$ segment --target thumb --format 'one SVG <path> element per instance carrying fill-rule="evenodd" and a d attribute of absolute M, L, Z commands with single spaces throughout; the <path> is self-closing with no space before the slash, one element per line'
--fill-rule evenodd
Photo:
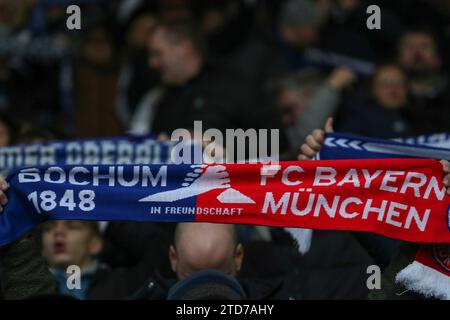
<path fill-rule="evenodd" d="M 326 122 L 325 125 L 325 132 L 334 132 L 333 125 L 333 118 L 331 117 L 329 117 Z"/>

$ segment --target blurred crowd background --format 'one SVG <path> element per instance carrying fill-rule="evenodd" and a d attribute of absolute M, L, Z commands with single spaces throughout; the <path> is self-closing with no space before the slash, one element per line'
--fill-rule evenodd
<path fill-rule="evenodd" d="M 169 134 L 175 128 L 192 126 L 193 119 L 204 120 L 204 128 L 281 128 L 285 134 L 285 147 L 295 152 L 308 130 L 320 126 L 328 115 L 336 116 L 336 129 L 371 136 L 392 137 L 446 131 L 449 106 L 448 62 L 450 29 L 450 3 L 444 0 L 387 1 L 341 0 L 278 1 L 272 0 L 222 0 L 206 1 L 168 0 L 164 1 L 114 0 L 77 1 L 55 0 L 0 0 L 0 110 L 4 116 L 1 144 L 8 144 L 28 128 L 44 131 L 56 138 L 91 137 L 120 134 L 127 132 Z M 369 16 L 365 11 L 370 4 L 378 4 L 381 9 L 381 30 L 369 30 L 365 24 Z M 68 30 L 66 7 L 75 3 L 81 7 L 81 30 Z"/>
<path fill-rule="evenodd" d="M 450 32 L 450 0 L 436 0 L 183 0 L 0 0 L 0 146 L 24 142 L 120 135 L 126 133 L 169 135 L 176 128 L 191 128 L 194 120 L 203 120 L 203 128 L 280 128 L 282 159 L 295 159 L 302 141 L 313 129 L 321 127 L 329 116 L 335 117 L 334 130 L 374 137 L 393 138 L 450 131 L 450 80 L 449 76 Z M 290 237 L 281 229 L 240 227 L 236 231 L 247 252 L 239 276 L 266 279 L 282 279 L 288 286 L 289 298 L 364 298 L 367 294 L 365 268 L 376 261 L 352 233 L 315 231 L 311 251 L 304 256 L 300 256 Z M 89 253 L 111 268 L 131 269 L 142 263 L 142 252 L 152 252 L 151 266 L 144 270 L 160 269 L 165 278 L 175 277 L 167 255 L 174 231 L 174 226 L 112 223 L 102 232 L 103 248 Z M 139 286 L 128 283 L 119 289 L 105 283 L 102 293 L 94 297 L 125 297 Z M 66 7 L 75 3 L 81 7 L 81 30 L 68 30 Z M 377 4 L 381 9 L 381 30 L 367 29 L 367 6 Z M 280 288 L 275 280 L 269 287 L 259 283 L 255 290 L 264 297 L 269 297 Z M 51 232 L 72 232 L 83 227 L 53 223 Z M 144 247 L 155 239 L 159 246 Z M 85 291 L 80 297 L 90 297 Z M 144 283 L 134 279 L 130 283 Z"/>

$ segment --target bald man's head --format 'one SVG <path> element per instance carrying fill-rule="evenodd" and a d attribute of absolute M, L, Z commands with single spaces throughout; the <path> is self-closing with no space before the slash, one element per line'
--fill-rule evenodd
<path fill-rule="evenodd" d="M 243 258 L 243 247 L 238 241 L 234 225 L 228 224 L 194 223 L 180 223 L 175 230 L 174 245 L 170 247 L 169 256 L 172 268 L 180 280 L 196 271 L 209 268 L 219 270 L 233 276 L 240 270 Z"/>

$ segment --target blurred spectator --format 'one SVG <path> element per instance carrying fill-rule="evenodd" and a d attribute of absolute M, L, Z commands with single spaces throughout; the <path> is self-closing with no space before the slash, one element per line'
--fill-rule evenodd
<path fill-rule="evenodd" d="M 12 119 L 10 116 L 5 113 L 0 113 L 0 147 L 5 146 L 11 145 L 15 143 L 17 143 L 17 139 L 19 134 L 19 129 L 16 120 Z"/>
<path fill-rule="evenodd" d="M 159 0 L 159 7 L 160 17 L 164 20 L 192 19 L 192 13 L 190 5 L 191 5 L 191 1 L 187 0 Z"/>
<path fill-rule="evenodd" d="M 442 90 L 442 86 L 446 84 L 441 71 L 442 65 L 442 61 L 438 51 L 437 44 L 431 34 L 423 30 L 413 30 L 405 33 L 401 38 L 399 42 L 398 60 L 400 65 L 405 69 L 410 79 L 410 89 L 413 97 L 423 97 L 435 95 L 436 91 Z"/>
<path fill-rule="evenodd" d="M 33 6 L 33 0 L 18 0 L 16 1 L 0 0 L 0 24 L 2 32 L 12 32 L 16 31 L 24 25 L 29 17 L 29 14 Z"/>
<path fill-rule="evenodd" d="M 62 129 L 61 123 L 62 115 L 71 109 L 70 88 L 62 79 L 67 75 L 70 56 L 66 48 L 67 43 L 55 29 L 41 30 L 38 34 L 29 21 L 33 11 L 40 3 L 28 0 L 6 1 L 1 0 L 0 5 L 0 52 L 1 59 L 6 61 L 6 65 L 2 66 L 3 78 L 0 85 L 5 88 L 0 90 L 5 92 L 4 98 L 8 112 L 24 120 L 29 120 L 41 127 L 56 131 L 70 131 L 70 123 Z M 51 7 L 47 9 L 50 17 Z"/>
<path fill-rule="evenodd" d="M 365 299 L 368 293 L 366 282 L 367 278 L 367 267 L 376 263 L 367 251 L 354 236 L 352 232 L 343 232 L 328 230 L 314 230 L 312 237 L 310 250 L 303 256 L 299 259 L 297 259 L 299 266 L 295 279 L 298 287 L 298 294 L 305 299 Z M 291 277 L 290 282 L 294 282 Z"/>
<path fill-rule="evenodd" d="M 313 66 L 313 62 L 308 59 L 305 55 L 306 50 L 319 42 L 320 26 L 322 21 L 318 10 L 311 0 L 290 0 L 279 3 L 280 8 L 273 25 L 267 26 L 270 29 L 261 35 L 257 34 L 251 40 L 247 42 L 235 57 L 233 64 L 236 69 L 251 82 L 255 83 L 255 85 L 264 87 L 270 80 L 280 76 L 289 72 L 297 71 L 304 68 Z"/>
<path fill-rule="evenodd" d="M 137 133 L 169 134 L 175 129 L 192 127 L 194 120 L 203 120 L 203 129 L 252 128 L 285 128 L 294 153 L 307 134 L 329 116 L 337 113 L 337 130 L 364 135 L 388 138 L 449 131 L 450 93 L 449 63 L 444 59 L 450 52 L 450 6 L 448 0 L 288 0 L 278 1 L 215 0 L 118 0 L 0 0 L 0 146 L 22 143 L 40 143 L 56 137 L 92 137 L 121 134 L 125 129 Z M 82 252 L 88 262 L 82 272 L 89 289 L 79 297 L 96 298 L 124 298 L 140 287 L 151 277 L 142 297 L 165 298 L 176 277 L 171 269 L 181 278 L 199 269 L 218 268 L 236 277 L 250 297 L 341 298 L 363 298 L 367 292 L 365 285 L 367 265 L 374 263 L 354 237 L 358 238 L 364 246 L 369 237 L 356 233 L 315 231 L 310 253 L 300 256 L 283 229 L 246 226 L 239 226 L 246 248 L 245 260 L 232 229 L 222 226 L 180 226 L 177 232 L 193 241 L 177 240 L 167 256 L 174 225 L 110 222 L 101 236 L 89 223 L 64 221 L 51 224 L 49 232 L 74 262 L 78 259 L 68 251 Z M 34 294 L 50 294 L 55 291 L 33 241 L 18 241 L 7 250 L 1 262 L 7 267 L 6 277 L 2 276 L 8 297 L 24 297 Z M 70 4 L 81 5 L 82 30 L 67 30 L 65 8 Z M 382 9 L 381 30 L 367 30 L 367 5 L 378 4 Z M 98 255 L 89 253 L 87 235 L 101 242 L 102 251 Z M 61 287 L 66 276 L 62 267 L 55 264 Z M 211 247 L 202 242 L 201 234 L 212 240 Z M 54 245 L 49 251 L 50 260 L 57 256 Z M 212 230 L 222 237 L 220 245 L 216 241 Z M 364 86 L 367 76 L 372 76 L 369 88 Z M 265 278 L 269 281 L 249 280 L 252 276 Z M 396 64 L 379 64 L 394 58 Z M 268 85 L 275 82 L 275 95 Z M 280 150 L 285 142 L 282 130 Z M 68 228 L 71 224 L 78 225 L 79 229 Z"/>
<path fill-rule="evenodd" d="M 204 62 L 205 46 L 201 33 L 192 22 L 180 22 L 157 26 L 153 32 L 148 43 L 150 67 L 158 71 L 161 76 L 161 86 L 151 89 L 141 101 L 131 119 L 130 128 L 133 133 L 146 133 L 151 132 L 158 134 L 163 132 L 170 133 L 176 128 L 193 126 L 192 110 L 192 101 L 185 101 L 184 105 L 177 105 L 173 98 L 181 99 L 183 86 L 200 74 Z M 161 100 L 162 89 L 164 85 L 172 86 L 172 92 L 165 94 L 166 98 Z M 191 123 L 184 123 L 180 126 L 180 119 L 184 120 L 188 115 Z M 200 109 L 204 108 L 204 100 L 198 102 Z M 184 95 L 184 99 L 191 98 Z"/>
<path fill-rule="evenodd" d="M 448 131 L 449 126 L 450 108 L 450 80 L 448 75 L 443 68 L 443 62 L 439 52 L 438 45 L 433 35 L 423 29 L 414 29 L 404 33 L 399 42 L 398 59 L 400 66 L 404 68 L 409 78 L 409 88 L 411 95 L 411 109 L 413 116 L 414 126 L 417 134 L 427 134 L 438 132 Z"/>
<path fill-rule="evenodd" d="M 7 63 L 6 58 L 0 56 L 0 110 L 3 111 L 7 109 L 8 108 L 9 98 L 7 87 L 8 80 L 9 76 L 9 72 Z"/>
<path fill-rule="evenodd" d="M 76 137 L 92 137 L 122 134 L 123 130 L 114 107 L 114 101 L 117 90 L 118 73 L 117 69 L 117 58 L 111 34 L 105 26 L 98 25 L 85 32 L 80 49 L 80 55 L 74 66 L 74 85 Z"/>
<path fill-rule="evenodd" d="M 214 60 L 220 60 L 226 63 L 232 64 L 234 59 L 234 55 L 247 40 L 252 28 L 253 12 L 252 3 L 239 0 L 220 0 L 216 1 L 202 0 L 198 0 L 192 2 L 194 14 L 197 20 L 206 37 L 209 59 Z"/>
<path fill-rule="evenodd" d="M 376 31 L 368 30 L 365 25 L 367 17 L 365 1 L 354 0 L 350 1 L 337 1 L 323 0 L 319 1 L 303 0 L 280 1 L 279 10 L 275 24 L 267 35 L 257 36 L 246 44 L 236 58 L 235 66 L 252 81 L 262 84 L 275 77 L 291 72 L 296 72 L 304 68 L 315 67 L 324 72 L 329 72 L 338 67 L 346 67 L 359 75 L 368 76 L 373 70 L 373 63 L 385 56 L 390 56 L 385 47 L 395 45 L 396 36 L 401 30 L 399 25 L 392 26 L 390 22 L 395 22 L 395 16 L 388 12 L 383 11 L 384 21 L 387 25 L 386 31 Z M 383 54 L 378 55 L 378 51 Z"/>
<path fill-rule="evenodd" d="M 446 0 L 398 0 L 394 1 L 388 0 L 377 0 L 384 13 L 385 9 L 393 10 L 396 14 L 396 19 L 404 25 L 404 28 L 412 28 L 414 29 L 425 26 L 428 31 L 435 35 L 436 39 L 439 43 L 440 49 L 442 49 L 442 55 L 443 57 L 448 55 L 450 51 L 449 41 L 450 37 L 450 3 Z"/>
<path fill-rule="evenodd" d="M 375 62 L 379 62 L 391 58 L 395 51 L 395 44 L 402 30 L 403 26 L 397 15 L 388 7 L 384 6 L 381 9 L 381 15 L 382 27 L 378 30 L 371 30 L 367 28 L 366 21 L 369 16 L 366 11 L 369 5 L 377 4 L 377 1 L 359 0 L 317 0 L 316 4 L 324 21 L 319 47 L 323 50 L 341 54 L 345 56 L 356 58 L 366 61 Z"/>
<path fill-rule="evenodd" d="M 373 77 L 369 91 L 363 91 L 351 98 L 343 110 L 336 127 L 338 131 L 341 131 L 368 136 L 386 138 L 391 138 L 414 135 L 407 112 L 408 102 L 408 81 L 405 74 L 401 68 L 394 64 L 387 64 L 378 67 Z"/>
<path fill-rule="evenodd" d="M 24 299 L 46 295 L 54 295 L 57 291 L 55 282 L 40 252 L 39 246 L 34 235 L 27 234 L 7 246 L 0 247 L 0 284 L 1 286 L 0 299 L 4 298 L 10 300 L 15 300 Z"/>
<path fill-rule="evenodd" d="M 156 27 L 149 41 L 149 63 L 151 67 L 159 71 L 161 75 L 161 82 L 159 86 L 149 91 L 141 102 L 132 118 L 130 128 L 133 133 L 144 133 L 151 132 L 155 134 L 169 133 L 178 128 L 192 128 L 194 120 L 203 120 L 203 129 L 214 128 L 221 130 L 228 128 L 273 128 L 275 117 L 267 118 L 267 109 L 264 105 L 260 106 L 260 112 L 255 114 L 253 109 L 254 105 L 247 87 L 234 72 L 223 67 L 208 61 L 206 51 L 205 40 L 201 32 L 195 24 L 190 21 L 176 20 L 177 21 L 163 23 Z"/>
<path fill-rule="evenodd" d="M 235 229 L 233 225 L 183 223 L 178 225 L 174 237 L 174 244 L 170 247 L 169 256 L 172 268 L 176 274 L 178 279 L 182 279 L 194 272 L 199 270 L 213 267 L 218 270 L 230 275 L 235 276 L 241 267 L 244 256 L 244 250 L 242 244 L 239 243 Z M 195 235 L 198 239 L 192 239 Z"/>
<path fill-rule="evenodd" d="M 87 295 L 87 291 L 90 287 L 90 282 L 93 275 L 99 267 L 93 258 L 99 253 L 102 247 L 102 243 L 100 233 L 96 222 L 68 221 L 56 221 L 52 222 L 46 222 L 42 227 L 42 232 L 43 256 L 51 268 L 56 280 L 58 284 L 58 288 L 61 293 L 74 294 L 81 299 L 85 299 Z M 72 291 L 68 288 L 67 283 L 68 274 L 66 274 L 66 269 L 72 265 L 78 266 L 83 272 L 81 279 L 80 288 Z"/>
<path fill-rule="evenodd" d="M 238 240 L 236 231 L 234 225 L 228 224 L 198 223 L 179 223 L 174 234 L 173 244 L 170 248 L 169 253 L 169 257 L 172 269 L 176 276 L 177 280 L 171 279 L 166 279 L 156 276 L 151 278 L 146 286 L 139 290 L 133 297 L 137 299 L 166 299 L 170 287 L 175 284 L 178 280 L 182 280 L 199 271 L 207 269 L 215 269 L 233 277 L 236 277 L 244 289 L 249 299 L 277 299 L 288 298 L 287 293 L 284 288 L 282 279 L 270 279 L 260 280 L 247 278 L 243 279 L 238 276 L 240 270 L 244 259 L 244 249 L 242 245 Z"/>
<path fill-rule="evenodd" d="M 300 146 L 308 134 L 315 128 L 319 127 L 328 117 L 333 116 L 341 102 L 342 91 L 350 85 L 355 79 L 354 73 L 348 69 L 344 68 L 336 68 L 327 78 L 319 71 L 315 69 L 307 69 L 283 78 L 277 86 L 278 108 L 281 113 L 282 122 L 286 126 L 292 153 L 296 154 Z"/>
<path fill-rule="evenodd" d="M 367 274 L 367 266 L 374 264 L 374 260 L 355 238 L 351 232 L 316 230 L 312 232 L 311 246 L 307 254 L 301 254 L 289 235 L 282 228 L 271 228 L 271 241 L 255 241 L 245 242 L 245 257 L 239 277 L 243 278 L 272 279 L 283 278 L 283 292 L 288 293 L 289 298 L 300 299 L 364 299 L 368 292 L 366 284 Z"/>
<path fill-rule="evenodd" d="M 156 71 L 149 68 L 148 62 L 147 43 L 153 29 L 158 22 L 158 16 L 151 10 L 145 8 L 137 11 L 129 17 L 125 30 L 124 48 L 122 51 L 123 59 L 118 82 L 118 91 L 116 104 L 117 112 L 123 127 L 127 127 L 131 120 L 131 116 L 135 111 L 139 102 L 149 89 L 158 84 L 159 78 Z"/>
<path fill-rule="evenodd" d="M 49 132 L 45 130 L 39 128 L 31 127 L 24 127 L 26 128 L 22 128 L 22 132 L 20 134 L 19 143 L 30 144 L 37 144 L 47 142 L 55 139 L 55 137 Z"/>
<path fill-rule="evenodd" d="M 295 48 L 304 49 L 316 44 L 319 40 L 319 27 L 321 22 L 321 18 L 317 9 L 313 2 L 308 0 L 288 0 L 282 7 L 280 14 L 279 22 L 280 34 L 285 43 Z"/>
<path fill-rule="evenodd" d="M 99 261 L 96 257 L 101 251 L 103 244 L 103 240 L 99 230 L 97 222 L 81 221 L 49 221 L 42 225 L 42 253 L 50 267 L 58 285 L 58 292 L 69 295 L 73 295 L 80 299 L 124 299 L 141 286 L 147 277 L 152 273 L 159 256 L 162 256 L 161 245 L 164 240 L 164 235 L 159 232 L 157 228 L 153 228 L 152 233 L 146 233 L 147 238 L 143 250 L 140 254 L 140 260 L 138 264 L 132 267 L 110 269 Z M 81 289 L 67 289 L 67 277 L 66 268 L 71 265 L 78 265 L 81 270 Z M 127 229 L 121 228 L 126 230 L 120 234 L 121 241 L 130 242 L 132 238 L 125 233 Z M 133 243 L 138 249 L 142 244 Z"/>

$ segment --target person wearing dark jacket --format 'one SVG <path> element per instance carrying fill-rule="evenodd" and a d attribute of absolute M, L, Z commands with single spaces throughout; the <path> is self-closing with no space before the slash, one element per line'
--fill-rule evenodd
<path fill-rule="evenodd" d="M 267 279 L 243 278 L 239 276 L 244 257 L 244 247 L 238 240 L 234 225 L 228 224 L 196 223 L 179 223 L 175 231 L 173 243 L 169 250 L 169 258 L 171 266 L 176 278 L 168 279 L 156 273 L 149 278 L 145 285 L 131 297 L 135 299 L 142 299 L 157 300 L 166 299 L 170 288 L 178 282 L 199 271 L 210 269 L 218 270 L 237 279 L 243 288 L 248 299 L 288 299 L 289 295 L 284 282 L 282 278 Z"/>
<path fill-rule="evenodd" d="M 177 20 L 157 25 L 148 40 L 149 66 L 160 74 L 161 81 L 145 95 L 136 108 L 129 125 L 130 132 L 139 134 L 152 133 L 156 135 L 164 133 L 170 136 L 173 131 L 180 128 L 193 129 L 195 120 L 201 120 L 203 129 L 215 128 L 221 130 L 240 128 L 245 129 L 252 128 L 257 129 L 281 128 L 281 123 L 275 109 L 270 106 L 263 98 L 252 94 L 252 89 L 232 68 L 214 63 L 208 59 L 203 35 L 196 25 L 188 20 Z"/>
<path fill-rule="evenodd" d="M 399 41 L 397 59 L 400 66 L 405 70 L 409 80 L 409 88 L 411 104 L 410 108 L 415 131 L 419 134 L 428 134 L 447 131 L 450 124 L 449 120 L 450 112 L 450 79 L 444 68 L 444 61 L 440 53 L 439 46 L 434 34 L 423 28 L 409 29 L 403 34 Z"/>
<path fill-rule="evenodd" d="M 361 92 L 348 101 L 341 112 L 336 127 L 338 131 L 367 136 L 382 138 L 394 138 L 414 135 L 408 112 L 408 86 L 407 79 L 401 68 L 394 64 L 386 64 L 378 67 L 373 77 L 369 92 Z"/>
<path fill-rule="evenodd" d="M 343 92 L 349 85 L 356 80 L 355 74 L 350 70 L 346 68 L 337 68 L 330 73 L 327 77 L 317 69 L 311 68 L 281 78 L 275 86 L 278 109 L 281 115 L 281 120 L 286 128 L 286 133 L 289 141 L 291 152 L 295 154 L 306 136 L 315 128 L 319 126 L 330 116 L 334 115 L 342 100 Z"/>
<path fill-rule="evenodd" d="M 42 297 L 74 297 L 78 299 L 98 300 L 103 299 L 123 299 L 127 297 L 141 286 L 157 266 L 161 267 L 160 258 L 167 249 L 166 233 L 157 225 L 142 223 L 142 228 L 136 229 L 135 223 L 111 223 L 108 239 L 118 245 L 114 238 L 120 238 L 122 244 L 127 241 L 128 245 L 114 248 L 119 252 L 129 246 L 134 248 L 130 256 L 138 255 L 139 259 L 133 260 L 133 266 L 111 268 L 99 261 L 95 255 L 100 252 L 103 242 L 95 222 L 77 221 L 51 221 L 42 226 L 42 255 L 38 244 L 37 235 L 28 235 L 0 249 L 0 262 L 1 296 L 6 299 L 32 299 Z M 66 270 L 69 265 L 77 265 L 81 270 L 79 288 L 69 289 L 67 284 L 70 280 Z M 135 230 L 142 230 L 142 236 L 146 241 L 133 236 Z M 132 240 L 140 240 L 139 244 Z M 4 203 L 2 192 L 2 203 Z"/>
<path fill-rule="evenodd" d="M 164 246 L 165 233 L 161 231 L 157 224 L 152 229 L 147 224 L 146 240 L 137 247 L 142 250 L 140 258 L 135 265 L 125 268 L 110 268 L 106 265 L 101 263 L 97 256 L 102 251 L 103 241 L 97 222 L 83 221 L 48 221 L 42 227 L 42 254 L 48 263 L 57 283 L 59 293 L 75 296 L 80 299 L 125 299 L 138 288 L 153 271 L 159 258 L 162 254 L 161 250 Z M 79 267 L 81 272 L 80 287 L 74 289 L 68 288 L 67 283 L 69 275 L 66 271 L 71 264 Z M 115 227 L 115 234 L 122 238 L 122 242 L 133 240 L 127 232 L 132 232 L 133 228 L 128 228 L 126 222 Z"/>
<path fill-rule="evenodd" d="M 0 297 L 9 300 L 18 300 L 47 295 L 53 295 L 57 293 L 57 289 L 56 282 L 49 271 L 46 263 L 39 252 L 39 247 L 36 240 L 33 235 L 27 235 L 6 246 L 0 248 L 0 282 L 1 284 Z"/>

